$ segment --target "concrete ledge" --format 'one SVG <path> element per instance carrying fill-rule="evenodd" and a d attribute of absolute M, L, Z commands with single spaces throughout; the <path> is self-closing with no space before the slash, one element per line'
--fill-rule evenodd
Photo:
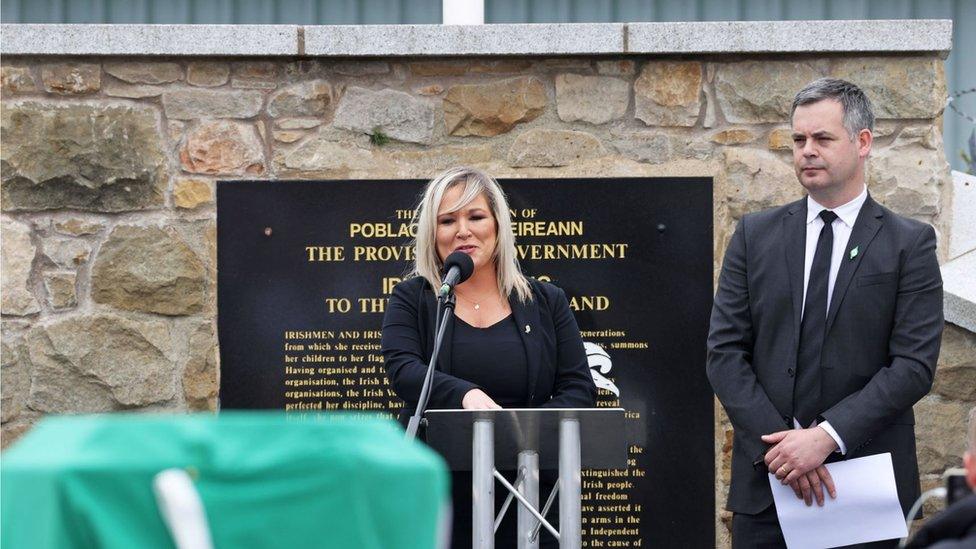
<path fill-rule="evenodd" d="M 340 57 L 382 56 L 563 55 L 592 54 L 600 55 L 697 53 L 702 54 L 795 53 L 936 52 L 945 57 L 951 48 L 952 21 L 943 20 L 850 21 L 708 22 L 667 23 L 519 24 L 460 26 L 428 25 L 301 26 L 283 25 L 58 25 L 0 24 L 0 55 L 271 56 L 307 56 Z"/>
<path fill-rule="evenodd" d="M 305 28 L 306 54 L 325 56 L 385 56 L 530 55 L 605 54 L 622 53 L 625 47 L 625 24 L 506 24 L 502 25 L 387 25 L 365 26 L 314 26 Z"/>
<path fill-rule="evenodd" d="M 943 265 L 941 269 L 943 279 L 945 320 L 976 333 L 976 249 Z"/>
<path fill-rule="evenodd" d="M 194 56 L 293 56 L 298 50 L 298 27 L 293 25 L 92 25 L 0 24 L 0 55 L 124 55 L 155 56 L 181 55 Z"/>
<path fill-rule="evenodd" d="M 921 51 L 940 52 L 945 58 L 952 46 L 952 20 L 837 20 L 831 21 L 717 22 L 673 23 L 629 23 L 628 50 L 632 53 L 762 53 L 785 52 L 819 53 L 826 52 L 898 52 Z"/>

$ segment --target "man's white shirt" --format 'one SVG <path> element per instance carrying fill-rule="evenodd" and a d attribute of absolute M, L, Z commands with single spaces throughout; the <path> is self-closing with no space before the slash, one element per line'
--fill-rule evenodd
<path fill-rule="evenodd" d="M 839 217 L 832 222 L 833 242 L 828 280 L 827 297 L 827 307 L 828 311 L 838 273 L 857 217 L 867 197 L 867 190 L 866 185 L 857 197 L 850 201 L 831 210 Z M 807 201 L 806 240 L 804 263 L 804 276 L 803 303 L 805 308 L 806 295 L 808 287 L 811 268 L 820 233 L 824 225 L 820 212 L 827 209 L 808 196 Z M 846 446 L 838 434 L 827 421 L 819 424 L 834 440 L 838 446 L 839 452 L 846 455 Z M 794 425 L 797 429 L 802 427 L 794 417 Z M 811 427 L 817 425 L 815 421 Z"/>

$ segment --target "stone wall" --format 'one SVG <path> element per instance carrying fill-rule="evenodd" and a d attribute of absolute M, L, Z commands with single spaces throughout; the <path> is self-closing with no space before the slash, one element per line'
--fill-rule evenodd
<path fill-rule="evenodd" d="M 219 376 L 216 347 L 216 251 L 214 185 L 216 179 L 365 178 L 426 178 L 454 164 L 476 165 L 499 177 L 714 176 L 715 273 L 736 220 L 743 214 L 802 196 L 791 165 L 788 111 L 792 95 L 809 80 L 826 75 L 847 78 L 863 86 L 874 101 L 879 119 L 869 173 L 872 196 L 897 212 L 935 224 L 943 244 L 947 237 L 951 179 L 942 149 L 940 126 L 945 90 L 942 60 L 936 55 L 838 56 L 557 57 L 368 59 L 32 57 L 6 55 L 2 65 L 2 443 L 8 445 L 46 413 L 124 410 L 214 410 Z M 934 391 L 917 406 L 919 452 L 925 484 L 932 484 L 946 466 L 959 464 L 965 413 L 976 399 L 976 335 L 949 325 Z M 716 413 L 716 495 L 721 509 L 727 489 L 731 427 L 719 408 Z M 718 541 L 727 544 L 727 513 L 717 517 Z"/>

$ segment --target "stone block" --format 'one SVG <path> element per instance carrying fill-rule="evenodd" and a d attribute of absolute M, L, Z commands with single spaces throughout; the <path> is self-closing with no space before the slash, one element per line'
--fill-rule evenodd
<path fill-rule="evenodd" d="M 390 73 L 390 64 L 384 61 L 346 61 L 337 63 L 333 67 L 333 71 L 337 74 L 351 76 L 361 76 L 385 74 Z"/>
<path fill-rule="evenodd" d="M 630 102 L 630 84 L 626 81 L 615 77 L 585 76 L 574 74 L 561 74 L 556 77 L 555 81 L 557 112 L 560 119 L 565 122 L 583 121 L 593 124 L 602 124 L 623 117 Z"/>
<path fill-rule="evenodd" d="M 103 91 L 107 96 L 136 99 L 153 97 L 157 97 L 163 94 L 166 88 L 162 86 L 144 85 L 132 85 L 111 81 L 107 81 L 103 87 Z"/>
<path fill-rule="evenodd" d="M 633 76 L 636 72 L 636 64 L 633 60 L 627 59 L 617 59 L 613 60 L 595 61 L 596 69 L 599 74 L 611 76 Z"/>
<path fill-rule="evenodd" d="M 444 99 L 444 114 L 447 131 L 452 135 L 463 136 L 475 135 L 488 137 L 508 132 L 518 124 L 533 120 L 543 113 L 548 102 L 545 86 L 537 77 L 518 77 L 481 84 L 470 84 L 451 86 Z"/>
<path fill-rule="evenodd" d="M 4 142 L 0 155 L 2 166 L 2 199 L 4 211 L 35 211 L 51 209 L 70 209 L 104 212 L 118 212 L 163 206 L 163 190 L 167 184 L 169 162 L 162 146 L 166 139 L 160 132 L 160 116 L 156 108 L 126 103 L 63 102 L 56 105 L 28 101 L 7 103 L 0 116 Z"/>
<path fill-rule="evenodd" d="M 166 62 L 123 61 L 105 62 L 103 66 L 105 72 L 124 82 L 135 84 L 162 84 L 179 81 L 183 78 L 183 69 L 178 63 Z"/>
<path fill-rule="evenodd" d="M 900 145 L 896 142 L 890 146 L 872 150 L 868 163 L 867 170 L 868 185 L 874 198 L 897 213 L 932 223 L 941 211 L 944 191 L 951 182 L 951 174 L 940 144 L 936 150 L 917 144 Z"/>
<path fill-rule="evenodd" d="M 413 151 L 394 151 L 389 154 L 390 158 L 397 168 L 397 173 L 405 177 L 412 177 L 428 178 L 433 174 L 438 173 L 449 168 L 462 165 L 467 166 L 480 164 L 490 161 L 492 156 L 491 146 L 482 145 L 469 147 L 449 146 Z"/>
<path fill-rule="evenodd" d="M 262 108 L 264 96 L 260 91 L 253 91 L 186 89 L 165 92 L 162 97 L 163 104 L 166 115 L 171 119 L 184 120 L 190 120 L 204 118 L 250 118 L 256 116 Z"/>
<path fill-rule="evenodd" d="M 58 221 L 54 223 L 55 230 L 60 233 L 72 236 L 82 236 L 95 234 L 104 228 L 104 224 L 96 221 L 89 221 L 78 218 L 70 218 L 63 221 Z"/>
<path fill-rule="evenodd" d="M 229 80 L 230 70 L 229 64 L 218 62 L 196 61 L 188 63 L 186 79 L 187 83 L 194 86 L 205 87 L 215 87 L 223 85 Z"/>
<path fill-rule="evenodd" d="M 168 322 L 158 319 L 136 320 L 108 314 L 57 319 L 49 324 L 34 326 L 27 338 L 32 369 L 29 406 L 36 411 L 58 413 L 99 412 L 143 406 L 172 399 L 176 392 L 173 343 Z"/>
<path fill-rule="evenodd" d="M 273 117 L 324 117 L 330 114 L 333 108 L 333 97 L 332 86 L 326 80 L 314 80 L 290 85 L 276 92 L 270 97 L 267 109 L 269 115 Z"/>
<path fill-rule="evenodd" d="M 647 125 L 662 126 L 695 126 L 701 110 L 701 94 L 703 75 L 702 63 L 695 61 L 654 61 L 646 63 L 634 84 L 635 104 L 635 116 Z"/>
<path fill-rule="evenodd" d="M 791 105 L 795 94 L 806 85 L 812 81 L 823 76 L 825 71 L 821 62 L 803 62 L 759 60 L 717 64 L 714 84 L 718 103 L 727 121 L 734 124 L 753 123 L 788 123 Z"/>
<path fill-rule="evenodd" d="M 101 68 L 98 64 L 82 63 L 57 63 L 53 64 L 46 64 L 41 66 L 41 78 L 46 92 L 62 95 L 75 95 L 90 94 L 98 91 L 101 87 Z"/>
<path fill-rule="evenodd" d="M 18 416 L 24 409 L 29 395 L 30 383 L 29 370 L 26 361 L 26 356 L 22 356 L 26 349 L 20 346 L 18 341 L 8 342 L 4 333 L 4 341 L 0 342 L 0 376 L 4 382 L 0 386 L 0 422 L 5 423 Z"/>
<path fill-rule="evenodd" d="M 804 192 L 796 178 L 792 165 L 767 151 L 742 148 L 732 148 L 725 151 L 724 159 L 726 172 L 727 188 L 721 190 L 722 200 L 727 206 L 733 219 L 739 219 L 746 213 L 753 212 L 794 201 L 803 196 Z"/>
<path fill-rule="evenodd" d="M 31 291 L 29 282 L 32 266 L 37 249 L 31 241 L 30 227 L 20 222 L 4 219 L 0 223 L 0 240 L 2 244 L 0 255 L 2 266 L 0 273 L 2 292 L 0 296 L 0 311 L 4 315 L 30 315 L 40 311 L 39 303 Z"/>
<path fill-rule="evenodd" d="M 275 128 L 283 130 L 292 130 L 309 129 L 317 127 L 322 124 L 322 120 L 315 118 L 284 118 L 275 120 Z"/>
<path fill-rule="evenodd" d="M 242 175 L 247 174 L 257 175 L 265 172 L 264 152 L 262 143 L 253 125 L 226 120 L 207 120 L 188 133 L 180 152 L 180 158 L 183 169 L 191 173 L 210 174 Z"/>
<path fill-rule="evenodd" d="M 0 88 L 3 94 L 10 94 L 29 93 L 37 91 L 37 85 L 32 75 L 29 67 L 7 66 L 2 66 L 0 69 Z"/>
<path fill-rule="evenodd" d="M 853 82 L 863 89 L 871 101 L 877 118 L 905 119 L 918 118 L 935 118 L 943 112 L 947 95 L 943 60 L 934 55 L 921 57 L 865 57 L 836 59 L 830 72 L 831 76 Z"/>
<path fill-rule="evenodd" d="M 942 473 L 947 467 L 960 467 L 962 454 L 965 447 L 968 412 L 972 407 L 972 402 L 966 402 L 944 399 L 936 395 L 929 395 L 920 400 L 914 407 L 916 422 L 915 428 L 918 460 L 920 473 Z"/>
<path fill-rule="evenodd" d="M 92 251 L 91 246 L 87 241 L 77 238 L 67 238 L 54 236 L 44 239 L 42 244 L 44 255 L 62 269 L 75 269 L 82 264 L 88 261 Z"/>
<path fill-rule="evenodd" d="M 94 301 L 124 310 L 147 312 L 176 316 L 201 312 L 203 307 L 205 274 L 204 265 L 187 244 L 173 230 L 120 224 L 114 228 L 98 253 L 92 270 L 91 293 Z"/>
<path fill-rule="evenodd" d="M 758 136 L 755 132 L 747 128 L 730 128 L 711 133 L 709 138 L 712 142 L 724 145 L 736 145 L 750 143 L 756 140 Z"/>
<path fill-rule="evenodd" d="M 214 203 L 214 193 L 213 184 L 207 180 L 196 178 L 178 178 L 175 184 L 173 194 L 174 204 L 177 208 L 186 209 L 193 209 L 202 205 Z"/>
<path fill-rule="evenodd" d="M 293 130 L 276 130 L 271 133 L 274 140 L 283 143 L 293 143 L 303 138 L 306 134 L 306 132 Z"/>
<path fill-rule="evenodd" d="M 789 126 L 784 128 L 776 128 L 770 131 L 767 141 L 767 145 L 770 150 L 787 151 L 792 151 L 793 147 L 792 130 Z"/>
<path fill-rule="evenodd" d="M 369 134 L 379 131 L 392 139 L 411 143 L 430 144 L 434 139 L 434 131 L 437 120 L 437 111 L 432 101 L 414 97 L 404 92 L 388 89 L 375 91 L 359 87 L 349 87 L 344 93 L 335 114 L 333 125 L 338 128 Z"/>
<path fill-rule="evenodd" d="M 527 167 L 534 166 L 541 167 L 564 166 L 583 160 L 595 158 L 606 155 L 606 151 L 598 139 L 589 133 L 577 131 L 563 130 L 533 129 L 520 134 L 510 148 L 507 159 L 509 164 L 514 167 Z"/>
<path fill-rule="evenodd" d="M 183 369 L 182 380 L 183 392 L 188 408 L 192 410 L 216 410 L 219 385 L 219 356 L 217 352 L 217 343 L 211 322 L 207 321 L 198 325 L 191 333 L 188 342 L 188 358 Z"/>
<path fill-rule="evenodd" d="M 942 339 L 942 345 L 932 393 L 937 394 L 947 399 L 952 399 L 976 404 L 976 334 L 958 326 L 946 323 Z"/>
<path fill-rule="evenodd" d="M 291 151 L 276 150 L 274 161 L 278 175 L 317 177 L 342 177 L 351 174 L 364 174 L 375 173 L 384 170 L 385 159 L 368 147 L 368 139 L 365 143 L 330 135 L 326 132 L 306 140 Z"/>
<path fill-rule="evenodd" d="M 50 306 L 56 310 L 61 310 L 71 308 L 77 305 L 76 278 L 75 272 L 53 272 L 44 274 L 44 285 L 48 295 Z"/>

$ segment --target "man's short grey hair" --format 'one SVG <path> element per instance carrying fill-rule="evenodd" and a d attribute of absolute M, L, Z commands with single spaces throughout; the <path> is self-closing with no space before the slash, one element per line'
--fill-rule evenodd
<path fill-rule="evenodd" d="M 870 100 L 859 87 L 852 83 L 843 80 L 831 78 L 821 78 L 810 83 L 797 93 L 793 101 L 790 115 L 792 120 L 793 114 L 797 107 L 810 104 L 829 99 L 838 101 L 843 106 L 843 125 L 852 139 L 863 129 L 873 130 L 874 122 L 874 116 Z"/>

